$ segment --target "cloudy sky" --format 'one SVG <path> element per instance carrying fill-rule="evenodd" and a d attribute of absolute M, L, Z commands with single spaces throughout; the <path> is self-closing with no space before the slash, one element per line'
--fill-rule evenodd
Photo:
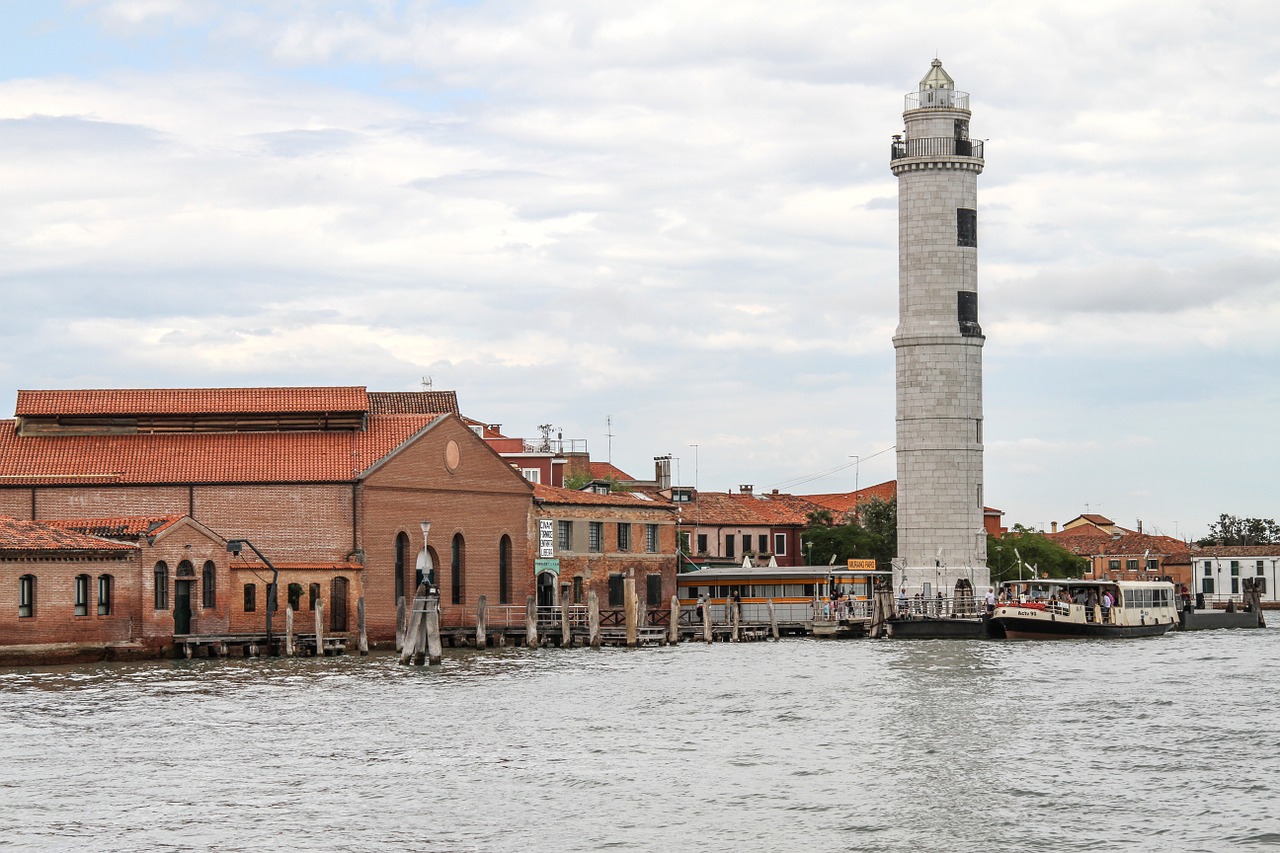
<path fill-rule="evenodd" d="M 1181 537 L 1201 535 L 1218 513 L 1280 517 L 1280 342 L 1280 5 L 1264 2 L 884 3 L 798 2 L 286 2 L 223 0 L 13 0 L 0 8 L 0 413 L 11 414 L 16 388 L 357 384 L 376 390 L 456 389 L 464 412 L 529 437 L 548 422 L 636 476 L 651 476 L 653 455 L 674 453 L 681 479 L 708 489 L 844 490 L 893 478 L 897 257 L 896 185 L 887 158 L 904 102 L 936 54 L 971 100 L 973 137 L 989 140 L 979 189 L 981 321 L 985 332 L 986 497 L 1013 522 L 1044 526 L 1088 510 Z"/>

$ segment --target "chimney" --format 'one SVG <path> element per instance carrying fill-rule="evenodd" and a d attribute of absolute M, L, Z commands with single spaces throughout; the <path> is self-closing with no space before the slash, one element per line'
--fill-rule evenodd
<path fill-rule="evenodd" d="M 745 495 L 749 495 L 753 494 L 753 485 L 749 484 L 739 485 L 740 494 Z"/>
<path fill-rule="evenodd" d="M 779 490 L 778 488 L 774 488 L 773 490 L 772 488 L 772 494 L 777 495 L 779 494 Z"/>
<path fill-rule="evenodd" d="M 1058 521 L 1051 521 L 1051 533 L 1058 533 Z"/>
<path fill-rule="evenodd" d="M 655 478 L 658 490 L 665 490 L 671 488 L 671 455 L 654 457 L 655 465 Z"/>
<path fill-rule="evenodd" d="M 1143 533 L 1143 523 L 1141 519 L 1137 519 L 1137 533 Z"/>

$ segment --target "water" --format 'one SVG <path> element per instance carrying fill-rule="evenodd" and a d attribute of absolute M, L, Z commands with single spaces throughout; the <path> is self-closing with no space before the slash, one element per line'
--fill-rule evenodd
<path fill-rule="evenodd" d="M 390 657 L 231 661 L 184 661 L 0 670 L 0 848 L 7 850 L 429 851 L 773 850 L 1219 850 L 1280 848 L 1280 687 L 1269 667 L 1280 655 L 1280 629 L 1175 634 L 1151 640 L 1025 643 L 812 641 L 618 650 L 457 651 L 438 670 L 401 667 Z"/>

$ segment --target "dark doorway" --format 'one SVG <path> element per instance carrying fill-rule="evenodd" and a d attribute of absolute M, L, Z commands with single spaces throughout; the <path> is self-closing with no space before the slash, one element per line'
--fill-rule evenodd
<path fill-rule="evenodd" d="M 348 582 L 346 578 L 336 576 L 331 582 L 331 615 L 330 630 L 336 632 L 344 632 L 348 630 Z"/>
<path fill-rule="evenodd" d="M 185 635 L 190 634 L 191 624 L 191 590 L 192 580 L 178 579 L 175 584 L 174 635 Z"/>
<path fill-rule="evenodd" d="M 540 607 L 555 607 L 556 576 L 550 572 L 543 572 L 538 575 L 537 590 L 537 605 Z"/>

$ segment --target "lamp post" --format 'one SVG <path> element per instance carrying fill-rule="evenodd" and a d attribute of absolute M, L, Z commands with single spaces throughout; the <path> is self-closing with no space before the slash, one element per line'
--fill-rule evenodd
<path fill-rule="evenodd" d="M 226 550 L 234 556 L 239 556 L 246 546 L 272 571 L 272 579 L 267 585 L 266 622 L 267 645 L 270 650 L 273 635 L 272 626 L 272 620 L 277 601 L 278 570 L 274 566 L 251 541 L 246 539 L 238 540 L 228 540 Z"/>

